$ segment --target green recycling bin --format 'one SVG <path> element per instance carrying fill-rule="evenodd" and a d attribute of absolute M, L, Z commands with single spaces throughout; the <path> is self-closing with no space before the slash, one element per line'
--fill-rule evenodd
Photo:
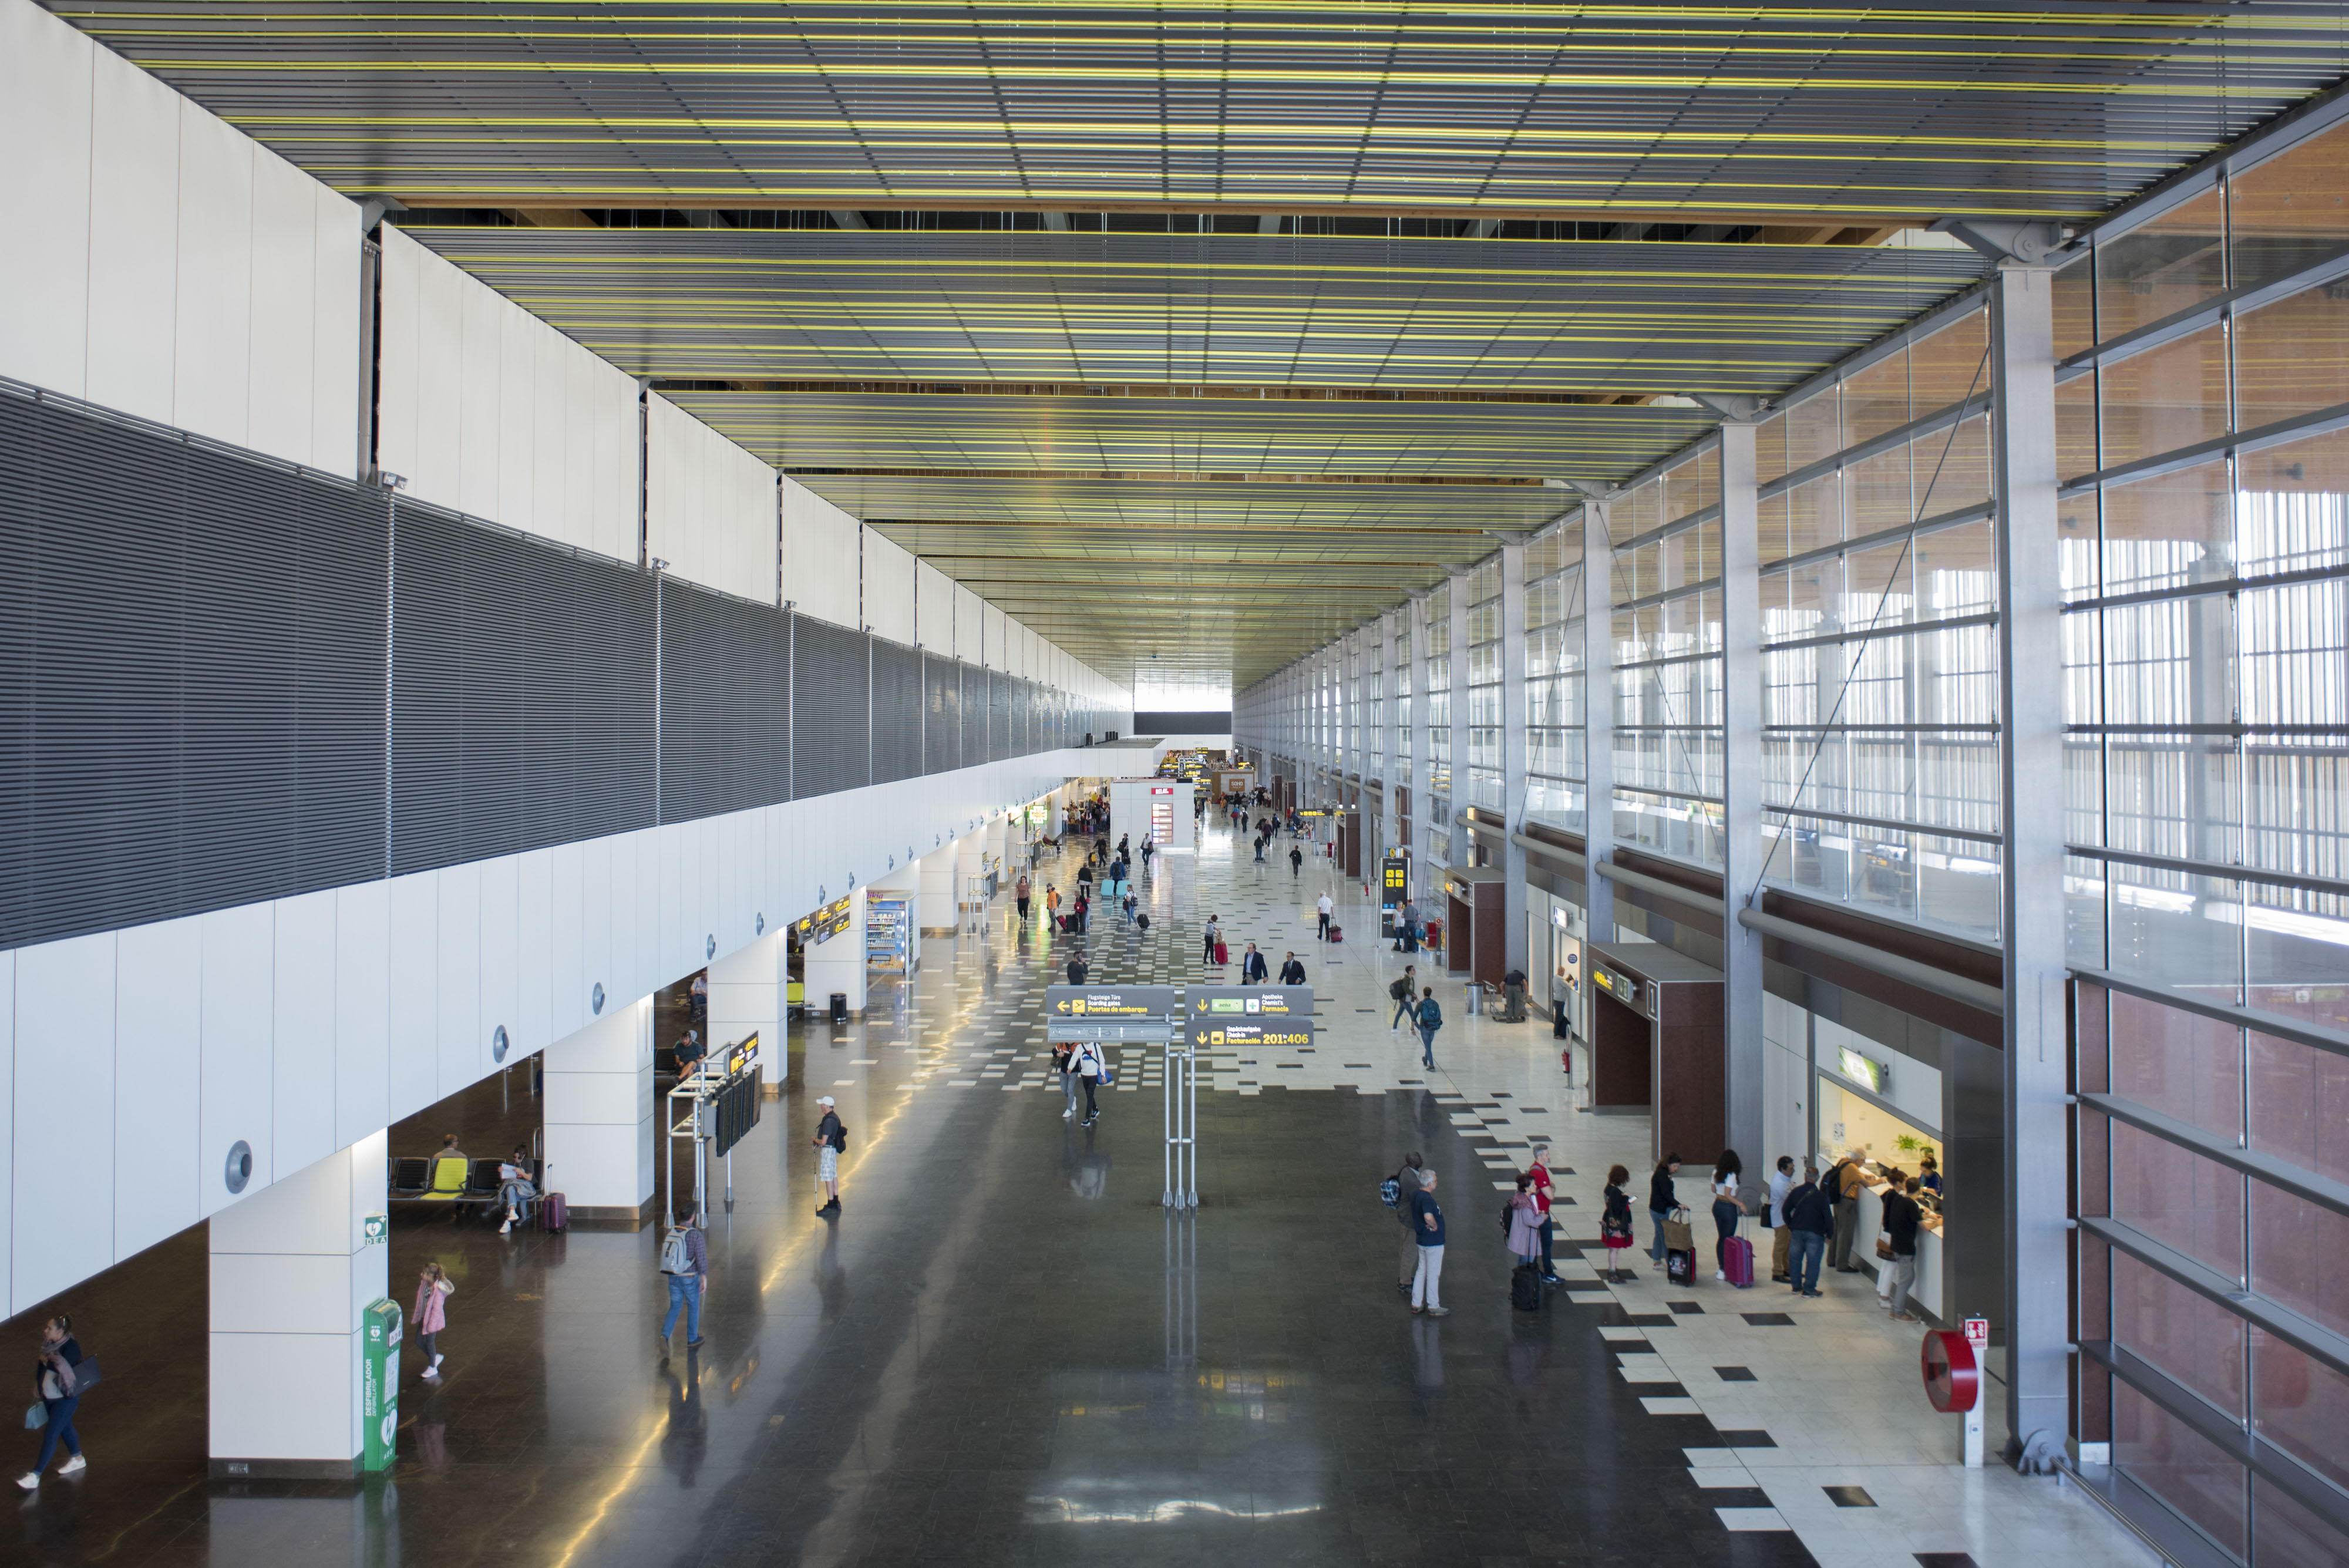
<path fill-rule="evenodd" d="M 369 1473 L 390 1469 L 396 1459 L 399 1351 L 403 1323 L 402 1310 L 390 1299 L 379 1299 L 364 1310 L 363 1325 L 362 1413 L 364 1436 L 362 1470 Z"/>

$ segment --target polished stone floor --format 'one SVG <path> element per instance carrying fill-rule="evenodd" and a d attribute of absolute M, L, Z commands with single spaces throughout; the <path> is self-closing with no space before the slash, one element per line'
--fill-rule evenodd
<path fill-rule="evenodd" d="M 1431 1074 L 1381 1007 L 1391 957 L 1376 943 L 1314 944 L 1309 907 L 1328 874 L 1256 865 L 1219 834 L 1147 884 L 1151 932 L 1101 919 L 1084 942 L 1098 979 L 1200 979 L 1199 923 L 1217 912 L 1235 939 L 1301 954 L 1319 992 L 1325 1032 L 1309 1052 L 1212 1063 L 1200 1100 L 1202 1210 L 1179 1220 L 1164 1212 L 1155 1052 L 1130 1051 L 1096 1127 L 1065 1123 L 1040 1044 L 1039 992 L 1069 948 L 994 910 L 954 939 L 926 938 L 919 974 L 850 1026 L 794 1029 L 791 1077 L 734 1158 L 735 1205 L 715 1221 L 706 1345 L 661 1354 L 655 1234 L 525 1233 L 400 1215 L 392 1240 L 396 1285 L 438 1257 L 455 1278 L 441 1386 L 405 1380 L 400 1467 L 363 1489 L 205 1480 L 202 1231 L 190 1231 L 72 1293 L 70 1306 L 109 1372 L 82 1416 L 92 1469 L 22 1503 L 0 1560 L 33 1563 L 363 1564 L 1268 1563 L 1957 1563 L 2057 1552 L 2079 1565 L 2146 1562 L 2103 1518 L 2046 1484 L 1948 1466 L 1946 1433 L 1920 1414 L 1904 1448 L 1915 1339 L 1868 1315 L 1856 1288 L 1775 1324 L 1775 1295 L 1599 1283 L 1576 1243 L 1592 1242 L 1604 1164 L 1645 1147 L 1630 1118 L 1576 1116 L 1544 1027 L 1454 1016 Z M 1511 1311 L 1494 1190 L 1536 1137 L 1559 1143 L 1568 1287 L 1537 1314 Z M 1451 1231 L 1444 1322 L 1409 1316 L 1394 1293 L 1396 1229 L 1374 1184 L 1414 1147 L 1443 1174 Z M 400 1148 L 456 1129 L 479 1154 L 527 1137 L 536 1107 L 520 1074 L 485 1084 L 395 1131 Z M 839 1221 L 812 1217 L 812 1103 L 833 1094 L 853 1134 Z M 1359 888 L 1340 888 L 1347 924 L 1368 929 Z M 5 1326 L 29 1345 L 34 1313 Z"/>

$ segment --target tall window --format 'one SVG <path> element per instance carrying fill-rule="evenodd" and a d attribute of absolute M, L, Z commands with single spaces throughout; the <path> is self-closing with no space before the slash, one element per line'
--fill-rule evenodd
<path fill-rule="evenodd" d="M 1474 569 L 1469 576 L 1467 620 L 1468 788 L 1464 805 L 1501 811 L 1504 805 L 1502 770 L 1502 705 L 1501 575 L 1497 555 Z"/>
<path fill-rule="evenodd" d="M 1616 837 L 1687 860 L 1716 866 L 1722 862 L 1723 683 L 1721 515 L 1717 445 L 1703 450 L 1629 492 L 1609 511 L 1613 568 L 1609 597 L 1612 612 Z"/>
<path fill-rule="evenodd" d="M 1425 821 L 1446 834 L 1452 826 L 1451 785 L 1451 687 L 1452 627 L 1448 589 L 1440 586 L 1428 601 L 1423 703 L 1430 758 L 1429 795 Z"/>
<path fill-rule="evenodd" d="M 1763 424 L 1757 433 L 1763 656 L 1767 879 L 1892 915 L 1995 940 L 2000 925 L 1995 565 L 1990 488 L 1987 310 L 1982 306 L 1856 366 Z"/>
<path fill-rule="evenodd" d="M 2074 965 L 2114 977 L 2077 986 L 2081 1436 L 2107 1442 L 2116 1471 L 2235 1561 L 2282 1564 L 2349 1560 L 2349 1467 L 2341 1442 L 2349 1417 L 2349 866 L 2344 866 L 2349 702 L 2349 222 L 2339 173 L 2349 133 L 2335 129 L 2245 168 L 2118 233 L 2095 234 L 2090 254 L 2056 275 L 2061 560 L 2064 594 L 2069 946 Z"/>
<path fill-rule="evenodd" d="M 1583 519 L 1578 514 L 1527 544 L 1525 553 L 1527 632 L 1525 722 L 1526 729 L 1526 817 L 1576 832 L 1583 831 L 1586 771 L 1583 758 L 1581 571 Z"/>

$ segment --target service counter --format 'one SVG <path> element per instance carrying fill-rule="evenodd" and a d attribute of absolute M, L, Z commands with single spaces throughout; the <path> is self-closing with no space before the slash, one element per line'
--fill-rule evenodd
<path fill-rule="evenodd" d="M 1940 1324 L 1943 1314 L 1943 1218 L 1930 1203 L 1931 1193 L 1920 1194 L 1924 1212 L 1918 1237 L 1916 1275 L 1910 1288 L 1911 1310 Z M 1877 1275 L 1880 1282 L 1887 1262 L 1876 1255 L 1876 1243 L 1882 1231 L 1882 1199 L 1886 1188 L 1880 1181 L 1868 1189 L 1859 1198 L 1853 1241 L 1853 1262 Z M 1913 1175 L 1914 1168 L 1902 1168 Z"/>

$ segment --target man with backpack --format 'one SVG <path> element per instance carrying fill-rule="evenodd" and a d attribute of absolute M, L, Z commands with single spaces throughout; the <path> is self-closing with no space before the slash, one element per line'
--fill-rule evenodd
<path fill-rule="evenodd" d="M 823 1115 L 812 1140 L 818 1151 L 817 1178 L 827 1200 L 815 1210 L 819 1217 L 837 1217 L 841 1211 L 837 1163 L 839 1155 L 846 1148 L 845 1128 L 836 1113 L 835 1103 L 832 1096 L 820 1096 L 816 1104 L 823 1108 Z"/>
<path fill-rule="evenodd" d="M 1423 987 L 1421 1001 L 1414 1011 L 1414 1019 L 1423 1041 L 1423 1068 L 1433 1070 L 1433 1041 L 1436 1032 L 1443 1026 L 1444 1019 L 1431 987 Z"/>
<path fill-rule="evenodd" d="M 1399 1032 L 1401 1023 L 1406 1016 L 1413 1012 L 1415 986 L 1415 966 L 1406 966 L 1402 975 L 1391 984 L 1388 994 L 1397 1004 L 1390 1033 Z"/>
<path fill-rule="evenodd" d="M 1381 1200 L 1395 1210 L 1401 1225 L 1401 1242 L 1399 1293 L 1408 1299 L 1418 1267 L 1418 1226 L 1413 1199 L 1421 1189 L 1423 1158 L 1418 1150 L 1409 1153 L 1396 1174 L 1381 1183 Z"/>
<path fill-rule="evenodd" d="M 660 1351 L 666 1356 L 680 1311 L 686 1314 L 688 1349 L 698 1348 L 704 1343 L 698 1328 L 698 1318 L 707 1287 L 709 1272 L 706 1236 L 700 1226 L 698 1210 L 690 1204 L 665 1234 L 660 1251 L 660 1271 L 667 1280 L 668 1303 L 659 1337 Z"/>

